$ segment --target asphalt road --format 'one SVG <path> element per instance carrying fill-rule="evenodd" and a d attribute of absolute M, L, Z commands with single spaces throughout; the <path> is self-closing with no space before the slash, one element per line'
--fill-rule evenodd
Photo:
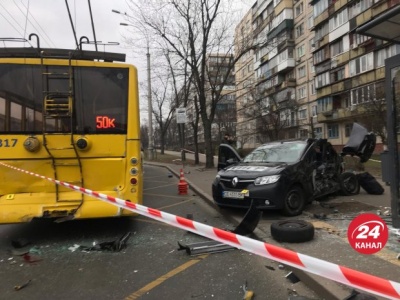
<path fill-rule="evenodd" d="M 248 290 L 254 291 L 255 299 L 286 299 L 293 294 L 313 299 L 319 298 L 301 282 L 292 283 L 284 277 L 290 272 L 285 268 L 280 269 L 278 263 L 238 250 L 195 256 L 190 256 L 184 251 L 178 251 L 178 240 L 182 243 L 194 243 L 207 240 L 202 237 L 141 216 L 131 218 L 72 221 L 57 224 L 48 220 L 39 220 L 26 224 L 0 225 L 0 299 L 61 299 L 243 299 L 245 294 L 243 288 L 246 282 Z M 178 195 L 176 179 L 168 177 L 165 168 L 145 166 L 145 182 L 144 205 L 185 217 L 191 217 L 197 221 L 220 228 L 233 229 L 233 225 L 191 191 L 186 195 Z M 132 234 L 121 252 L 104 251 L 83 251 L 73 248 L 77 245 L 91 247 L 95 244 L 114 241 L 128 233 Z M 13 242 L 30 243 L 22 248 L 13 247 Z M 29 256 L 18 255 L 21 250 L 29 251 Z M 16 285 L 23 288 L 15 290 Z"/>

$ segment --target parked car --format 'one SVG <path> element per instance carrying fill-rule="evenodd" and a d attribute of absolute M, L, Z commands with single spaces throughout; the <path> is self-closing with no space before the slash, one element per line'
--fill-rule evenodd
<path fill-rule="evenodd" d="M 294 216 L 301 214 L 307 204 L 313 200 L 340 191 L 346 195 L 358 194 L 360 187 L 356 175 L 352 172 L 345 172 L 342 163 L 342 158 L 326 139 L 310 139 L 306 140 L 283 141 L 268 143 L 257 148 L 243 159 L 237 153 L 229 144 L 221 144 L 219 148 L 218 165 L 218 173 L 212 185 L 212 192 L 215 203 L 221 207 L 230 207 L 249 208 L 252 202 L 260 209 L 277 209 L 282 211 L 285 215 Z M 353 143 L 351 147 L 347 147 L 346 154 L 359 155 L 364 163 L 369 159 L 375 146 L 374 134 L 366 134 L 364 139 L 361 139 L 359 147 Z"/>

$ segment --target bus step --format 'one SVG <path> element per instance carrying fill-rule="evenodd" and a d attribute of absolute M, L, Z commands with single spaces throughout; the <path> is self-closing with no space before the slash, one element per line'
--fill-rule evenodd
<path fill-rule="evenodd" d="M 68 98 L 72 96 L 72 93 L 68 91 L 44 91 L 42 92 L 46 95 L 46 99 L 61 98 Z"/>
<path fill-rule="evenodd" d="M 72 99 L 71 95 L 67 95 L 67 97 L 61 98 L 52 95 L 50 96 L 46 96 L 44 100 L 44 108 L 45 114 L 46 116 L 59 117 L 63 117 L 68 116 L 72 114 Z"/>

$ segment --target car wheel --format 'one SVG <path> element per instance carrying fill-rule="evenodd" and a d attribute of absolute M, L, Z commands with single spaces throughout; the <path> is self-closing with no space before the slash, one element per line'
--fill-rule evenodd
<path fill-rule="evenodd" d="M 297 243 L 309 241 L 314 238 L 314 227 L 312 223 L 306 221 L 300 220 L 285 220 L 281 221 L 275 222 L 271 224 L 271 234 L 273 238 L 277 241 L 282 242 Z"/>
<path fill-rule="evenodd" d="M 296 186 L 290 189 L 287 193 L 284 202 L 284 206 L 282 211 L 284 215 L 291 216 L 296 216 L 301 214 L 305 206 L 305 199 L 303 191 L 300 187 Z"/>
<path fill-rule="evenodd" d="M 353 173 L 349 172 L 345 172 L 345 173 L 340 174 L 339 179 L 340 187 L 343 194 L 347 196 L 359 194 L 360 189 L 360 185 L 356 175 Z"/>

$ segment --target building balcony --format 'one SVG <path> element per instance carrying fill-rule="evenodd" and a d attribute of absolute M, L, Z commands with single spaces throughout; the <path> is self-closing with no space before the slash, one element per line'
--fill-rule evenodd
<path fill-rule="evenodd" d="M 286 19 L 268 33 L 268 38 L 269 40 L 274 38 L 275 37 L 281 32 L 284 30 L 291 29 L 293 29 L 293 25 L 294 23 L 293 19 Z"/>
<path fill-rule="evenodd" d="M 286 72 L 291 70 L 295 67 L 296 63 L 294 58 L 288 58 L 287 60 L 283 61 L 277 65 L 277 73 L 283 72 L 286 73 Z"/>
<path fill-rule="evenodd" d="M 295 43 L 293 39 L 289 39 L 288 37 L 288 39 L 281 41 L 278 45 L 278 52 L 280 52 L 285 49 L 289 47 L 294 47 L 295 45 Z"/>
<path fill-rule="evenodd" d="M 359 116 L 364 114 L 368 111 L 361 105 L 357 105 L 359 106 L 353 106 L 346 108 L 333 109 L 331 110 L 322 112 L 317 114 L 317 121 L 320 123 L 324 123 L 335 122 L 344 120 L 348 119 L 352 119 L 353 120 L 355 116 Z"/>

